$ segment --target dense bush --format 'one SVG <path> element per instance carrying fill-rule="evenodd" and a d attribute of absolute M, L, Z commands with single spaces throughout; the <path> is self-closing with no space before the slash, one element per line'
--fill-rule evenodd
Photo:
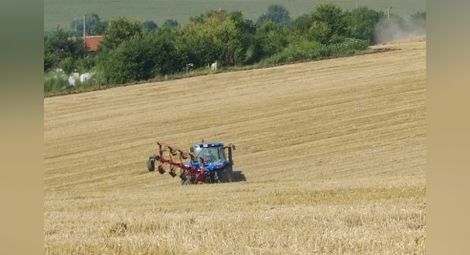
<path fill-rule="evenodd" d="M 59 91 L 67 87 L 67 76 L 65 73 L 58 71 L 60 72 L 55 71 L 52 71 L 45 73 L 44 82 L 44 92 L 55 91 Z"/>
<path fill-rule="evenodd" d="M 224 11 L 211 11 L 202 15 L 192 18 L 189 24 L 185 25 L 182 29 L 178 31 L 179 41 L 178 47 L 183 55 L 182 59 L 189 63 L 193 63 L 197 67 L 207 66 L 206 65 L 215 61 L 219 61 L 222 65 L 227 66 L 243 64 L 251 59 L 253 52 L 249 51 L 253 38 L 250 21 L 244 20 L 239 12 L 231 13 Z"/>
<path fill-rule="evenodd" d="M 75 68 L 79 73 L 83 73 L 92 71 L 95 69 L 97 61 L 96 62 L 96 57 L 93 55 L 88 55 L 84 57 L 79 59 L 75 62 Z"/>
<path fill-rule="evenodd" d="M 122 43 L 130 40 L 136 37 L 141 37 L 143 33 L 143 25 L 141 21 L 126 18 L 122 17 L 117 18 L 111 21 L 107 30 L 105 34 L 105 39 L 101 45 L 101 50 L 112 50 L 118 47 Z"/>
<path fill-rule="evenodd" d="M 171 28 L 178 28 L 179 26 L 179 24 L 177 20 L 172 19 L 168 19 L 163 23 L 162 27 Z"/>
<path fill-rule="evenodd" d="M 116 84 L 148 79 L 160 74 L 166 74 L 182 70 L 181 61 L 174 42 L 168 32 L 160 32 L 158 33 L 148 33 L 141 37 L 134 37 L 127 41 L 122 42 L 117 48 L 112 51 L 107 52 L 103 52 L 98 61 L 98 70 L 101 72 L 102 82 Z"/>
<path fill-rule="evenodd" d="M 342 41 L 346 35 L 347 30 L 347 26 L 343 10 L 335 5 L 331 4 L 323 4 L 317 6 L 314 11 L 312 15 L 312 19 L 313 21 L 310 27 L 310 32 L 312 39 L 321 43 L 326 44 L 337 43 Z"/>
<path fill-rule="evenodd" d="M 348 37 L 366 40 L 370 42 L 374 42 L 375 26 L 383 16 L 383 14 L 373 10 L 371 10 L 365 7 L 361 7 L 345 14 L 345 19 L 347 26 L 347 33 Z"/>
<path fill-rule="evenodd" d="M 286 47 L 288 43 L 288 39 L 284 30 L 276 25 L 271 21 L 267 20 L 259 25 L 256 31 L 255 38 L 260 48 L 260 53 L 262 57 L 268 57 L 272 55 L 281 51 Z"/>
<path fill-rule="evenodd" d="M 300 60 L 321 58 L 328 57 L 334 57 L 350 55 L 355 53 L 358 51 L 366 49 L 368 46 L 368 42 L 364 40 L 347 38 L 342 42 L 334 44 L 323 45 L 317 42 L 305 40 L 291 43 L 284 49 L 280 52 L 274 55 L 263 60 L 261 64 L 268 64 L 266 65 L 292 62 Z"/>
<path fill-rule="evenodd" d="M 142 27 L 143 25 L 143 30 L 148 32 L 155 31 L 157 28 L 158 30 L 158 25 L 153 21 L 145 21 L 144 23 L 143 21 Z"/>
<path fill-rule="evenodd" d="M 319 42 L 305 40 L 303 41 L 295 42 L 290 44 L 280 52 L 269 57 L 264 59 L 261 64 L 277 64 L 282 63 L 291 62 L 304 59 L 312 59 L 320 56 L 322 48 L 322 46 Z"/>
<path fill-rule="evenodd" d="M 69 69 L 73 69 L 74 62 L 85 55 L 85 48 L 81 39 L 74 36 L 72 32 L 59 28 L 53 32 L 45 35 L 44 40 L 44 71 L 46 72 L 50 70 L 55 67 L 63 66 Z"/>
<path fill-rule="evenodd" d="M 353 54 L 357 52 L 358 51 L 366 49 L 369 45 L 368 41 L 364 40 L 348 38 L 347 38 L 342 42 L 334 44 L 326 45 L 323 48 L 323 56 L 331 57 L 344 56 Z"/>

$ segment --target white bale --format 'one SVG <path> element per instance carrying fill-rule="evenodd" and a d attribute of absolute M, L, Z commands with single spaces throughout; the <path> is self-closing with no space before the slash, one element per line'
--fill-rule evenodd
<path fill-rule="evenodd" d="M 62 71 L 64 70 L 60 68 L 56 68 L 55 70 L 54 68 L 54 72 L 58 74 L 63 74 L 66 72 Z"/>
<path fill-rule="evenodd" d="M 71 86 L 75 86 L 77 81 L 81 78 L 80 77 L 79 73 L 75 72 L 71 74 L 68 79 L 68 84 Z"/>
<path fill-rule="evenodd" d="M 90 80 L 91 80 L 92 76 L 93 78 L 93 73 L 84 73 L 80 75 L 79 79 L 81 83 L 84 83 Z"/>
<path fill-rule="evenodd" d="M 212 71 L 217 71 L 218 66 L 218 62 L 216 61 L 213 63 L 212 63 L 210 67 Z"/>
<path fill-rule="evenodd" d="M 71 74 L 68 78 L 68 82 L 69 86 L 75 86 L 76 84 L 76 80 Z"/>

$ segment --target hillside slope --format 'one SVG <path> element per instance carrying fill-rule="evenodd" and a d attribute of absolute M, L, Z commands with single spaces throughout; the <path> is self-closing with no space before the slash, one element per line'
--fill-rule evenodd
<path fill-rule="evenodd" d="M 425 225 L 425 123 L 426 43 L 421 41 L 380 46 L 396 49 L 388 52 L 238 72 L 216 74 L 172 81 L 116 88 L 100 91 L 44 99 L 45 189 L 45 240 L 47 253 L 124 254 L 134 253 L 149 254 L 213 254 L 358 253 L 382 254 L 394 251 L 401 253 L 424 253 Z M 181 187 L 177 178 L 146 172 L 145 162 L 157 140 L 185 148 L 203 138 L 237 144 L 234 156 L 236 169 L 244 173 L 248 181 L 228 184 Z"/>

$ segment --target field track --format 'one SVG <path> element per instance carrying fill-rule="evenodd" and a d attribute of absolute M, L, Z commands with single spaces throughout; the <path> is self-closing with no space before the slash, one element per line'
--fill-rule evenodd
<path fill-rule="evenodd" d="M 425 141 L 426 41 L 416 41 L 379 46 L 395 49 L 387 52 L 237 72 L 215 74 L 165 82 L 138 85 L 44 99 L 45 225 L 45 245 L 47 254 L 318 254 L 424 254 L 425 230 Z M 246 176 L 247 181 L 216 185 L 180 186 L 178 178 L 146 172 L 145 162 L 157 140 L 185 148 L 202 139 L 235 143 L 238 149 L 234 152 L 235 168 Z"/>

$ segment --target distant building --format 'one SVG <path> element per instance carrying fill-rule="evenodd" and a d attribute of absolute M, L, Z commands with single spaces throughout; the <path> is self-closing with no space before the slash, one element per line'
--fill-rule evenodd
<path fill-rule="evenodd" d="M 84 41 L 85 46 L 88 51 L 91 52 L 96 52 L 98 48 L 98 47 L 104 39 L 105 37 L 101 35 L 98 35 L 94 36 L 85 36 Z"/>

